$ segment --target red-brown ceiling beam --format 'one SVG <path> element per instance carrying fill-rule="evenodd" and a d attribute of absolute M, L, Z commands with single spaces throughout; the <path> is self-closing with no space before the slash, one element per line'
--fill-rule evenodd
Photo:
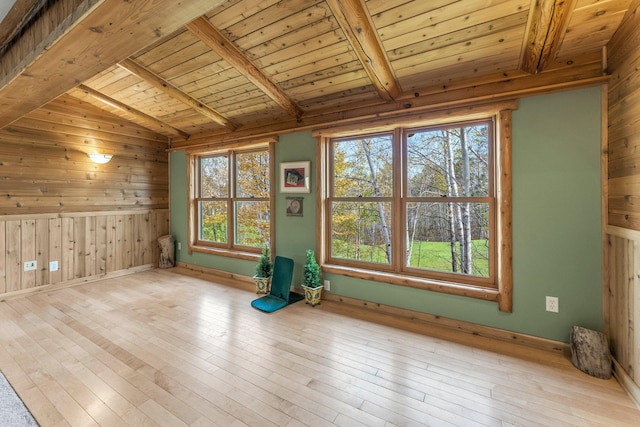
<path fill-rule="evenodd" d="M 77 87 L 78 89 L 86 93 L 95 99 L 99 100 L 99 101 L 112 107 L 125 112 L 135 117 L 143 123 L 148 123 L 160 128 L 172 135 L 187 139 L 191 136 L 189 134 L 166 123 L 154 117 L 133 108 L 102 93 L 87 86 L 82 84 Z"/>
<path fill-rule="evenodd" d="M 190 31 L 233 67 L 243 74 L 248 79 L 282 108 L 294 117 L 299 118 L 303 115 L 302 109 L 280 88 L 268 78 L 254 65 L 222 34 L 205 18 L 200 17 L 185 26 Z"/>
<path fill-rule="evenodd" d="M 372 21 L 369 13 L 363 0 L 326 0 L 329 6 L 372 82 L 383 99 L 390 101 L 401 96 L 402 91 Z"/>
<path fill-rule="evenodd" d="M 202 103 L 176 87 L 156 74 L 130 59 L 126 59 L 117 63 L 120 67 L 139 77 L 148 83 L 172 97 L 182 102 L 199 113 L 209 118 L 215 122 L 223 126 L 233 130 L 237 129 L 237 125 L 227 118 L 213 109 Z"/>
<path fill-rule="evenodd" d="M 186 23 L 222 4 L 226 0 L 191 0 L 187 2 L 177 2 L 173 0 L 157 0 L 153 2 L 110 0 L 85 0 L 58 27 L 51 29 L 44 42 L 23 51 L 18 66 L 13 67 L 8 74 L 0 78 L 0 129 L 52 100 L 113 65 L 179 29 Z"/>
<path fill-rule="evenodd" d="M 575 0 L 538 0 L 532 2 L 532 8 L 529 15 L 528 31 L 522 55 L 520 69 L 531 74 L 535 74 L 544 70 L 556 54 L 567 26 L 570 14 L 574 7 Z"/>

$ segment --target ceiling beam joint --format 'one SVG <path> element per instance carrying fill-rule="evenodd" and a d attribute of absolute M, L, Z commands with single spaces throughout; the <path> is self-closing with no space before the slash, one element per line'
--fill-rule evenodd
<path fill-rule="evenodd" d="M 523 48 L 520 64 L 520 69 L 531 74 L 536 74 L 543 71 L 551 62 L 557 53 L 568 24 L 568 19 L 574 7 L 575 0 L 533 0 L 529 16 L 528 31 Z"/>
<path fill-rule="evenodd" d="M 186 25 L 186 28 L 197 37 L 224 60 L 237 70 L 281 107 L 290 115 L 299 119 L 303 114 L 303 110 L 279 87 L 273 82 L 245 57 L 241 51 L 229 40 L 221 33 L 204 17 L 200 17 Z"/>
<path fill-rule="evenodd" d="M 232 130 L 237 130 L 237 125 L 221 114 L 184 92 L 145 67 L 131 59 L 126 59 L 117 63 L 120 67 L 139 77 L 148 83 L 172 97 L 182 102 L 199 113 L 209 118 L 219 124 Z"/>
<path fill-rule="evenodd" d="M 328 5 L 351 45 L 365 70 L 380 96 L 387 101 L 395 100 L 402 95 L 402 91 L 372 20 L 363 0 L 327 0 Z"/>
<path fill-rule="evenodd" d="M 189 134 L 166 123 L 156 118 L 131 107 L 104 94 L 96 90 L 85 85 L 81 84 L 77 88 L 82 91 L 101 102 L 112 107 L 130 114 L 140 120 L 154 125 L 164 130 L 168 133 L 186 139 L 190 138 Z M 155 131 L 157 129 L 150 129 Z"/>

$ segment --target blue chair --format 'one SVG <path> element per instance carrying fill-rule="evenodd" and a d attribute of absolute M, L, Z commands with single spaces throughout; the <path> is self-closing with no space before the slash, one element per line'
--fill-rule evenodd
<path fill-rule="evenodd" d="M 289 302 L 291 284 L 293 275 L 294 263 L 293 259 L 277 256 L 275 258 L 270 293 L 251 302 L 251 306 L 259 310 L 270 313 L 287 306 Z"/>

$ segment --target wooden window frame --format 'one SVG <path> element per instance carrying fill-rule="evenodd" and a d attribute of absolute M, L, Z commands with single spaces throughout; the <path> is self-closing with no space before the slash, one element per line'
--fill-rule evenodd
<path fill-rule="evenodd" d="M 241 201 L 268 201 L 270 210 L 269 239 L 269 246 L 272 253 L 275 247 L 275 218 L 274 211 L 275 201 L 274 142 L 266 143 L 250 144 L 245 148 L 232 147 L 224 149 L 201 151 L 193 151 L 188 153 L 188 230 L 189 234 L 188 245 L 188 253 L 197 252 L 253 261 L 257 261 L 262 251 L 262 247 L 253 247 L 235 244 L 235 225 L 234 203 Z M 269 173 L 270 189 L 268 198 L 244 198 L 236 196 L 235 169 L 235 163 L 236 155 L 266 150 L 269 156 Z M 213 198 L 201 197 L 200 188 L 200 158 L 227 155 L 229 160 L 229 197 L 223 198 Z M 226 200 L 228 212 L 228 234 L 226 243 L 211 242 L 200 239 L 199 234 L 199 214 L 198 203 L 209 200 Z"/>
<path fill-rule="evenodd" d="M 402 121 L 381 124 L 377 121 L 357 125 L 351 124 L 343 129 L 338 127 L 316 131 L 314 135 L 320 139 L 317 149 L 319 164 L 316 190 L 319 219 L 317 226 L 317 252 L 323 271 L 327 273 L 450 294 L 497 302 L 500 311 L 512 312 L 513 270 L 512 266 L 511 157 L 511 111 L 517 108 L 517 102 L 512 102 L 476 107 L 471 112 L 458 109 L 443 110 L 426 116 L 407 117 Z M 490 283 L 484 280 L 459 282 L 451 279 L 452 274 L 440 274 L 430 271 L 425 274 L 420 270 L 403 268 L 401 258 L 395 255 L 392 265 L 364 267 L 360 262 L 337 261 L 330 258 L 330 205 L 333 180 L 329 173 L 329 165 L 332 160 L 331 139 L 388 132 L 395 132 L 394 137 L 401 138 L 402 129 L 436 126 L 446 127 L 452 124 L 475 121 L 480 119 L 494 121 L 493 168 L 493 180 L 494 190 L 492 201 L 495 205 L 492 225 L 494 230 L 492 279 Z M 394 235 L 403 234 L 404 227 L 402 223 L 403 211 L 393 221 Z M 404 176 L 394 176 L 394 194 L 401 195 Z M 394 162 L 403 162 L 404 153 L 396 158 Z M 401 171 L 401 165 L 394 165 L 394 170 Z M 404 201 L 399 201 L 397 206 L 404 206 Z"/>

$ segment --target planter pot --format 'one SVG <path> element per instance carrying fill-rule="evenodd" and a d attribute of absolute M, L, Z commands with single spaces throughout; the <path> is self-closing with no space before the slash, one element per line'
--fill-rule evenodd
<path fill-rule="evenodd" d="M 314 306 L 320 303 L 321 293 L 322 293 L 323 285 L 313 288 L 302 285 L 304 292 L 306 303 Z"/>
<path fill-rule="evenodd" d="M 256 293 L 259 294 L 268 294 L 270 291 L 270 277 L 264 278 L 266 277 L 263 277 L 253 276 L 256 286 Z"/>

